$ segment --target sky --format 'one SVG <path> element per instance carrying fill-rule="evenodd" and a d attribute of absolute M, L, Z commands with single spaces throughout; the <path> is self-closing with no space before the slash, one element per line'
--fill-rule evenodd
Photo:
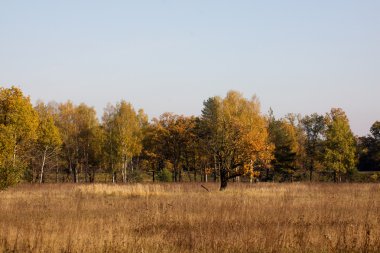
<path fill-rule="evenodd" d="M 63 102 L 70 99 L 75 103 L 83 102 L 96 108 L 100 116 L 107 103 L 114 104 L 123 99 L 132 103 L 136 109 L 142 107 L 151 118 L 166 112 L 188 115 L 200 115 L 203 101 L 212 96 L 224 96 L 230 90 L 240 91 L 248 98 L 255 94 L 260 98 L 263 114 L 272 108 L 277 118 L 289 113 L 311 114 L 315 112 L 324 114 L 334 107 L 343 108 L 349 117 L 353 132 L 358 135 L 368 134 L 370 126 L 380 118 L 380 0 L 310 0 L 306 1 L 282 0 L 249 1 L 199 0 L 186 1 L 178 0 L 99 1 L 72 0 L 58 1 L 0 0 L 0 86 L 9 87 L 13 85 L 20 87 L 34 102 L 38 100 Z"/>

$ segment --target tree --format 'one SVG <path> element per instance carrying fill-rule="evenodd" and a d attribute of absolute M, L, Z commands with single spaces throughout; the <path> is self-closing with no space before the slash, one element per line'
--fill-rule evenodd
<path fill-rule="evenodd" d="M 89 168 L 88 168 L 87 172 L 89 175 L 89 182 L 95 182 L 95 174 L 97 169 L 102 167 L 105 163 L 105 159 L 103 149 L 103 144 L 105 139 L 105 135 L 104 128 L 100 125 L 98 124 L 91 129 L 91 138 L 89 138 L 88 143 L 89 143 L 88 164 Z"/>
<path fill-rule="evenodd" d="M 183 157 L 187 143 L 186 142 L 186 118 L 183 116 L 177 115 L 170 113 L 164 113 L 157 119 L 153 119 L 153 124 L 156 131 L 155 148 L 156 153 L 161 159 L 161 166 L 167 162 L 171 162 L 173 169 L 172 177 L 173 175 L 173 182 L 182 181 L 182 169 Z"/>
<path fill-rule="evenodd" d="M 245 175 L 254 176 L 254 168 L 263 165 L 272 159 L 272 153 L 273 147 L 269 142 L 266 119 L 260 113 L 260 107 L 259 103 L 255 97 L 249 100 L 245 99 L 240 93 L 231 90 L 224 99 L 216 97 L 210 99 L 204 103 L 205 107 L 202 112 L 202 119 L 207 129 L 208 135 L 207 139 L 210 140 L 211 151 L 215 156 L 217 161 L 220 165 L 221 191 L 227 187 L 228 180 Z"/>
<path fill-rule="evenodd" d="M 108 104 L 104 111 L 102 119 L 102 124 L 104 135 L 103 143 L 102 144 L 103 148 L 104 161 L 108 169 L 112 176 L 112 182 L 115 183 L 116 181 L 116 168 L 117 154 L 116 150 L 117 146 L 116 141 L 114 118 L 116 108 L 112 105 Z"/>
<path fill-rule="evenodd" d="M 116 107 L 110 106 L 106 109 L 103 118 L 103 123 L 106 137 L 105 144 L 108 159 L 108 163 L 110 165 L 113 176 L 113 182 L 115 182 L 116 172 L 116 167 L 120 167 L 123 182 L 127 182 L 128 171 L 128 167 L 132 173 L 134 169 L 133 164 L 133 158 L 141 154 L 142 146 L 142 124 L 145 124 L 145 116 L 142 111 L 137 115 L 131 104 L 125 101 L 121 101 Z"/>
<path fill-rule="evenodd" d="M 299 170 L 306 167 L 305 165 L 306 163 L 306 152 L 305 147 L 306 139 L 306 135 L 303 129 L 302 120 L 302 116 L 299 114 L 288 113 L 285 117 L 285 121 L 289 123 L 294 131 L 296 141 L 295 148 L 296 155 L 295 160 L 295 167 Z"/>
<path fill-rule="evenodd" d="M 148 166 L 149 162 L 145 160 L 143 155 L 144 145 L 143 141 L 149 127 L 149 121 L 148 116 L 144 111 L 143 109 L 139 109 L 137 113 L 137 117 L 140 130 L 140 139 L 141 149 L 139 155 L 136 156 L 135 166 L 139 173 L 142 171 L 147 171 L 149 170 Z"/>
<path fill-rule="evenodd" d="M 339 108 L 333 108 L 330 113 L 326 115 L 327 125 L 325 146 L 324 157 L 324 162 L 327 168 L 332 170 L 334 174 L 334 181 L 336 182 L 341 181 L 341 175 L 354 170 L 356 162 L 356 145 L 354 136 L 350 128 L 349 122 L 347 117 L 343 110 Z"/>
<path fill-rule="evenodd" d="M 127 175 L 128 163 L 132 164 L 130 168 L 133 172 L 133 167 L 132 160 L 134 156 L 138 156 L 141 152 L 142 146 L 141 142 L 142 138 L 141 132 L 140 121 L 136 113 L 131 104 L 123 101 L 117 105 L 115 118 L 116 136 L 118 147 L 118 157 L 122 164 L 122 170 L 123 182 L 127 182 Z"/>
<path fill-rule="evenodd" d="M 207 154 L 206 147 L 202 145 L 204 144 L 201 138 L 201 129 L 200 118 L 192 116 L 190 117 L 186 117 L 185 126 L 185 139 L 184 162 L 184 167 L 188 174 L 188 177 L 191 182 L 192 180 L 197 181 L 197 173 L 200 172 L 201 176 L 201 181 L 207 181 L 207 169 L 211 167 L 212 161 L 213 160 L 209 161 Z M 193 174 L 193 177 L 190 176 L 191 170 Z M 216 180 L 215 176 L 213 180 Z"/>
<path fill-rule="evenodd" d="M 305 147 L 306 157 L 306 162 L 309 172 L 309 178 L 311 182 L 313 179 L 313 173 L 317 165 L 321 159 L 321 155 L 323 146 L 323 142 L 322 138 L 326 127 L 325 123 L 325 119 L 322 115 L 314 114 L 306 116 L 301 120 L 301 123 L 306 135 Z"/>
<path fill-rule="evenodd" d="M 200 138 L 200 148 L 202 149 L 203 153 L 207 154 L 206 160 L 212 161 L 213 172 L 214 182 L 216 182 L 218 174 L 220 174 L 220 164 L 217 158 L 217 154 L 219 146 L 218 144 L 219 134 L 219 126 L 218 122 L 221 118 L 220 111 L 222 100 L 220 97 L 212 97 L 203 102 L 202 116 L 199 125 L 198 134 Z M 206 165 L 204 169 L 204 176 L 206 182 L 207 180 L 206 167 L 212 167 Z"/>
<path fill-rule="evenodd" d="M 177 115 L 170 113 L 163 113 L 158 119 L 154 118 L 144 133 L 143 146 L 144 146 L 143 155 L 144 159 L 148 160 L 152 168 L 153 176 L 157 173 L 161 173 L 164 168 L 168 169 L 172 169 L 172 181 L 179 182 L 183 180 L 184 172 L 187 172 L 187 174 L 189 181 L 196 180 L 197 174 L 196 174 L 203 161 L 201 158 L 199 147 L 198 125 L 199 119 L 195 117 L 186 117 L 182 115 Z M 191 174 L 193 171 L 193 177 Z"/>
<path fill-rule="evenodd" d="M 160 146 L 159 148 L 160 141 L 159 130 L 156 124 L 155 123 L 151 124 L 147 124 L 143 129 L 143 134 L 142 145 L 143 147 L 141 155 L 142 160 L 146 162 L 146 172 L 152 173 L 152 181 L 155 182 L 157 174 L 160 172 L 160 168 L 163 163 L 163 158 L 160 153 Z"/>
<path fill-rule="evenodd" d="M 36 137 L 36 132 L 38 125 L 38 116 L 31 104 L 29 97 L 25 97 L 20 89 L 15 87 L 7 88 L 0 87 L 0 188 L 5 188 L 18 182 L 21 178 L 25 167 L 25 163 L 21 157 L 30 144 Z"/>
<path fill-rule="evenodd" d="M 99 123 L 94 108 L 88 106 L 83 103 L 76 107 L 71 101 L 61 104 L 58 106 L 57 125 L 61 134 L 63 143 L 62 147 L 63 153 L 63 157 L 66 162 L 68 168 L 68 172 L 73 175 L 73 182 L 77 183 L 79 180 L 79 172 L 84 170 L 85 180 L 87 182 L 93 180 L 89 167 L 92 166 L 90 159 L 92 157 L 96 160 L 94 156 L 95 148 L 99 149 L 95 140 L 101 136 L 96 136 L 99 132 Z"/>
<path fill-rule="evenodd" d="M 293 176 L 296 170 L 296 165 L 297 153 L 299 149 L 298 146 L 296 129 L 292 123 L 284 119 L 276 120 L 272 115 L 269 120 L 269 133 L 271 142 L 275 145 L 274 154 L 274 158 L 272 161 L 274 172 L 279 173 L 283 175 L 283 180 L 288 179 L 293 180 Z"/>
<path fill-rule="evenodd" d="M 97 142 L 101 136 L 101 132 L 99 128 L 99 123 L 97 118 L 95 109 L 92 107 L 90 107 L 83 103 L 82 103 L 74 109 L 75 122 L 78 131 L 76 136 L 78 148 L 78 164 L 81 171 L 84 170 L 85 182 L 94 182 L 95 169 L 94 167 L 99 163 L 97 156 L 99 152 L 99 148 Z"/>
<path fill-rule="evenodd" d="M 58 126 L 63 143 L 62 148 L 62 155 L 64 160 L 65 160 L 69 175 L 71 174 L 73 178 L 73 182 L 76 183 L 78 182 L 79 155 L 79 144 L 78 139 L 79 131 L 78 126 L 76 123 L 75 106 L 70 100 L 65 103 L 58 104 L 57 126 Z"/>
<path fill-rule="evenodd" d="M 40 162 L 39 183 L 43 182 L 45 167 L 48 160 L 56 156 L 60 149 L 62 142 L 58 127 L 55 124 L 53 116 L 49 111 L 48 107 L 41 102 L 39 102 L 35 107 L 39 117 L 39 122 L 37 130 L 37 139 L 34 148 L 34 154 L 40 158 Z"/>
<path fill-rule="evenodd" d="M 363 137 L 359 138 L 359 170 L 372 171 L 380 170 L 380 122 L 376 121 L 370 128 L 370 135 Z"/>

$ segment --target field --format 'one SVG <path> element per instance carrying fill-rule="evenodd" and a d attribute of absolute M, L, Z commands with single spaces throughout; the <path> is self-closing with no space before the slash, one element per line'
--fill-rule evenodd
<path fill-rule="evenodd" d="M 181 184 L 85 185 L 62 184 L 32 185 L 21 185 L 0 193 L 0 252 L 246 252 L 380 252 L 380 184 L 375 184 L 230 184 L 225 192 L 218 192 L 218 185 L 209 183 L 204 185 L 209 191 L 194 182 Z"/>

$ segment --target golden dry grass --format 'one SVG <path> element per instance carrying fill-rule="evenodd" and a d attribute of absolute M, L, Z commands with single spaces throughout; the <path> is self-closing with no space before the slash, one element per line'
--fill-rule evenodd
<path fill-rule="evenodd" d="M 182 184 L 91 185 L 23 185 L 0 193 L 0 251 L 7 252 L 380 252 L 380 185 L 376 184 L 240 184 L 231 184 L 225 192 L 219 192 L 217 184 L 206 184 L 211 192 L 207 192 L 198 184 Z"/>

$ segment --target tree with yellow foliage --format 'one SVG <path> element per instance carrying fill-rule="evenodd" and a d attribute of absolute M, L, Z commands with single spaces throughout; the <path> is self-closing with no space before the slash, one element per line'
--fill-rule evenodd
<path fill-rule="evenodd" d="M 173 182 L 182 181 L 182 170 L 183 156 L 185 151 L 187 140 L 187 121 L 186 117 L 169 113 L 164 113 L 157 119 L 153 119 L 153 125 L 155 126 L 157 139 L 155 143 L 156 147 L 156 152 L 162 158 L 162 163 L 169 162 L 172 164 L 173 176 Z"/>
<path fill-rule="evenodd" d="M 210 147 L 220 165 L 220 173 L 221 185 L 220 190 L 224 190 L 227 186 L 228 180 L 242 175 L 253 176 L 256 167 L 268 164 L 272 158 L 273 145 L 269 141 L 269 137 L 266 119 L 260 114 L 260 105 L 256 97 L 249 99 L 244 98 L 241 94 L 235 91 L 230 91 L 224 99 L 217 97 L 211 98 L 204 103 L 204 108 L 202 112 L 202 119 L 206 128 L 207 126 L 208 138 Z"/>
<path fill-rule="evenodd" d="M 39 124 L 37 130 L 37 139 L 34 148 L 33 153 L 39 158 L 40 162 L 39 183 L 43 183 L 45 167 L 49 159 L 51 159 L 57 156 L 61 146 L 62 142 L 58 127 L 55 124 L 53 116 L 46 105 L 42 102 L 39 102 L 35 107 L 39 117 Z"/>
<path fill-rule="evenodd" d="M 38 116 L 31 104 L 29 97 L 24 96 L 21 90 L 15 87 L 7 88 L 0 87 L 0 188 L 5 188 L 10 185 L 17 183 L 20 180 L 25 168 L 25 162 L 21 159 L 24 152 L 32 140 L 36 138 L 36 132 L 38 125 Z"/>
<path fill-rule="evenodd" d="M 142 126 L 147 122 L 146 115 L 141 111 L 137 114 L 132 105 L 123 100 L 115 106 L 110 105 L 105 112 L 103 119 L 103 125 L 106 137 L 105 138 L 105 150 L 108 163 L 112 172 L 113 182 L 116 182 L 116 174 L 117 168 L 120 168 L 123 182 L 127 182 L 128 172 L 128 168 L 132 173 L 134 169 L 133 164 L 133 158 L 141 154 L 142 148 Z"/>
<path fill-rule="evenodd" d="M 67 101 L 67 102 L 59 104 L 58 107 L 57 123 L 63 143 L 62 148 L 62 156 L 66 164 L 66 167 L 68 171 L 68 175 L 72 175 L 74 184 L 78 182 L 79 156 L 79 145 L 78 141 L 79 129 L 76 123 L 77 116 L 75 115 L 76 107 L 71 101 Z"/>
<path fill-rule="evenodd" d="M 326 115 L 326 125 L 327 125 L 324 156 L 324 162 L 328 170 L 332 170 L 334 177 L 334 182 L 340 182 L 343 175 L 349 172 L 353 172 L 356 168 L 356 144 L 354 136 L 350 128 L 349 121 L 345 113 L 342 109 L 338 108 L 333 108 L 330 113 Z"/>
<path fill-rule="evenodd" d="M 69 173 L 72 174 L 74 183 L 79 182 L 79 173 L 84 170 L 85 182 L 93 181 L 94 171 L 90 170 L 91 163 L 98 159 L 93 156 L 99 156 L 100 152 L 99 142 L 101 142 L 101 131 L 98 120 L 96 116 L 96 112 L 94 108 L 90 107 L 83 103 L 77 106 L 70 101 L 60 104 L 58 107 L 57 123 L 63 143 L 62 148 L 62 155 L 66 163 Z"/>

